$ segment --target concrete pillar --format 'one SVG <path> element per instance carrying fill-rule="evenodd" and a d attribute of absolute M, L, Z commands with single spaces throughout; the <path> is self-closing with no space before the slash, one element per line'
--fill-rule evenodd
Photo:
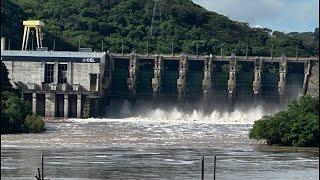
<path fill-rule="evenodd" d="M 46 93 L 45 96 L 45 116 L 48 117 L 55 117 L 55 93 Z"/>
<path fill-rule="evenodd" d="M 1 37 L 1 50 L 5 50 L 5 37 Z"/>
<path fill-rule="evenodd" d="M 106 83 L 103 86 L 105 91 L 108 91 L 111 87 L 113 73 L 114 67 L 114 61 L 110 53 L 108 51 L 106 58 L 107 58 L 106 61 L 106 70 L 105 75 L 106 73 L 106 78 L 104 82 L 102 83 Z"/>
<path fill-rule="evenodd" d="M 33 93 L 32 94 L 32 112 L 33 114 L 37 114 L 37 93 L 35 92 Z"/>
<path fill-rule="evenodd" d="M 237 65 L 237 61 L 236 57 L 234 53 L 231 54 L 229 61 L 229 73 L 228 88 L 228 92 L 229 106 L 229 110 L 232 111 L 234 107 L 234 102 L 235 96 L 236 90 L 235 92 L 236 86 L 236 77 Z"/>
<path fill-rule="evenodd" d="M 38 32 L 40 37 L 37 38 L 39 38 L 40 46 L 41 47 L 43 47 L 42 41 L 43 39 L 42 32 L 42 28 L 38 26 Z"/>
<path fill-rule="evenodd" d="M 306 62 L 305 60 L 304 67 L 304 79 L 302 91 L 300 94 L 301 95 L 305 95 L 307 91 L 307 84 L 309 75 L 309 73 L 310 75 L 311 65 L 309 58 Z"/>
<path fill-rule="evenodd" d="M 68 94 L 64 94 L 64 116 L 66 119 L 69 115 L 69 98 Z"/>
<path fill-rule="evenodd" d="M 132 55 L 130 56 L 129 71 L 129 78 L 127 79 L 127 83 L 129 91 L 131 96 L 134 96 L 136 92 L 136 83 L 138 67 L 138 56 L 136 55 Z"/>
<path fill-rule="evenodd" d="M 186 73 L 188 69 L 188 65 L 187 56 L 183 55 L 180 57 L 179 68 L 179 78 L 177 80 L 178 98 L 178 105 L 179 107 L 183 107 L 184 105 L 184 101 L 185 89 Z"/>
<path fill-rule="evenodd" d="M 100 116 L 99 115 L 99 99 L 97 98 L 95 99 L 94 100 L 94 104 L 95 102 L 94 107 L 94 117 Z"/>
<path fill-rule="evenodd" d="M 81 118 L 82 116 L 81 114 L 82 110 L 81 112 L 82 103 L 81 98 L 81 94 L 78 94 L 77 97 L 77 118 Z"/>
<path fill-rule="evenodd" d="M 283 55 L 280 61 L 279 62 L 279 79 L 278 86 L 279 98 L 280 106 L 283 106 L 284 102 L 285 94 L 286 75 L 287 71 L 287 58 Z"/>
<path fill-rule="evenodd" d="M 128 101 L 130 102 L 130 107 L 133 107 L 135 103 L 136 88 L 136 84 L 138 68 L 138 62 L 139 64 L 138 56 L 133 54 L 130 56 L 129 71 L 129 79 L 128 77 L 127 82 L 129 93 Z"/>
<path fill-rule="evenodd" d="M 209 56 L 211 57 L 206 57 L 204 61 L 204 79 L 202 80 L 203 94 L 203 112 L 207 113 L 210 108 L 210 100 L 212 93 L 212 85 L 211 81 L 212 77 L 213 65 L 212 55 Z"/>
<path fill-rule="evenodd" d="M 91 101 L 92 99 L 87 95 L 85 98 L 83 109 L 83 118 L 88 118 L 92 115 L 91 111 L 92 113 L 91 109 L 92 111 L 91 105 Z"/>
<path fill-rule="evenodd" d="M 156 108 L 157 106 L 157 97 L 160 92 L 161 86 L 161 73 L 163 65 L 163 61 L 161 56 L 157 56 L 155 57 L 154 68 L 154 78 L 152 80 L 153 96 L 153 108 Z"/>
<path fill-rule="evenodd" d="M 98 92 L 99 90 L 100 78 L 100 74 L 97 74 L 96 85 L 96 89 L 94 90 Z"/>
<path fill-rule="evenodd" d="M 279 95 L 284 95 L 285 93 L 285 84 L 286 80 L 287 66 L 287 62 L 286 57 L 282 57 L 282 58 L 279 62 L 279 76 L 278 89 Z"/>
<path fill-rule="evenodd" d="M 60 64 L 56 61 L 55 63 L 54 61 L 54 78 L 53 76 L 54 80 L 53 83 L 56 84 L 58 84 L 58 64 Z"/>
<path fill-rule="evenodd" d="M 73 63 L 72 62 L 68 62 L 67 67 L 67 83 L 72 86 L 73 84 L 73 76 L 72 78 L 73 70 Z"/>
<path fill-rule="evenodd" d="M 254 108 L 258 102 L 261 91 L 262 70 L 263 62 L 261 58 L 256 58 L 254 62 L 254 79 L 253 84 L 254 100 Z"/>
<path fill-rule="evenodd" d="M 40 38 L 39 32 L 39 28 L 35 27 L 36 36 L 37 46 L 38 47 L 40 47 L 40 44 L 39 39 L 40 41 L 39 36 Z"/>

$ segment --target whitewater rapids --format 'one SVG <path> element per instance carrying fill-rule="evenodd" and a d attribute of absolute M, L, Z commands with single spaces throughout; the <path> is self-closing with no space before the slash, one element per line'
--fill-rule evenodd
<path fill-rule="evenodd" d="M 78 119 L 69 119 L 69 121 L 81 123 L 111 121 L 131 122 L 138 121 L 152 123 L 167 123 L 171 124 L 184 123 L 194 123 L 217 124 L 253 124 L 257 120 L 258 120 L 269 113 L 264 112 L 261 107 L 252 108 L 245 111 L 236 109 L 232 112 L 225 112 L 213 111 L 205 116 L 202 111 L 194 109 L 192 112 L 187 112 L 179 111 L 176 107 L 171 110 L 164 110 L 160 109 L 150 110 L 143 112 L 132 114 L 127 107 L 123 107 L 120 112 L 120 117 L 122 118 L 117 117 L 113 118 L 100 118 Z"/>

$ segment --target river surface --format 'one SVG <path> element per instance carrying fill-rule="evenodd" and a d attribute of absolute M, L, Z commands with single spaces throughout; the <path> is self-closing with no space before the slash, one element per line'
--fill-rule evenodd
<path fill-rule="evenodd" d="M 255 179 L 292 179 L 315 180 L 319 179 L 319 149 L 311 148 L 271 147 L 248 138 L 248 134 L 254 120 L 263 114 L 256 112 L 235 112 L 231 114 L 212 113 L 209 117 L 203 117 L 196 111 L 190 114 L 181 113 L 175 110 L 168 112 L 157 110 L 147 115 L 126 118 L 104 119 L 67 119 L 50 121 L 46 123 L 47 132 L 40 134 L 27 134 L 1 135 L 1 179 L 33 179 L 41 163 L 40 156 L 44 154 L 44 161 L 45 177 L 52 179 L 176 179 L 200 179 L 200 156 L 205 155 L 205 179 L 213 179 L 213 156 L 217 155 L 216 179 L 240 180 Z"/>

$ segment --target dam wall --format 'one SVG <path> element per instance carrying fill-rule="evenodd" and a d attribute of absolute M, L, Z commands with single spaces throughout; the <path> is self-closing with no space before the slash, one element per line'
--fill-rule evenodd
<path fill-rule="evenodd" d="M 33 113 L 48 117 L 74 117 L 83 118 L 102 115 L 104 111 L 112 106 L 111 101 L 115 99 L 126 100 L 133 109 L 137 100 L 147 100 L 152 102 L 153 108 L 157 108 L 162 102 L 169 102 L 182 109 L 190 107 L 195 104 L 200 104 L 203 111 L 209 111 L 225 106 L 231 111 L 237 105 L 257 106 L 262 102 L 278 107 L 284 106 L 292 100 L 303 94 L 319 94 L 318 57 L 303 58 L 297 57 L 240 57 L 233 54 L 229 56 L 198 56 L 182 54 L 180 55 L 120 54 L 108 52 L 76 52 L 54 51 L 24 51 L 2 50 L 1 55 L 1 60 L 8 70 L 11 83 L 13 87 L 21 90 L 23 99 L 31 104 Z"/>
<path fill-rule="evenodd" d="M 206 56 L 178 55 L 148 55 L 108 53 L 106 59 L 112 63 L 110 67 L 109 86 L 106 87 L 106 96 L 110 98 L 124 98 L 134 105 L 136 99 L 152 99 L 154 107 L 158 107 L 158 103 L 162 101 L 171 101 L 179 107 L 184 108 L 186 101 L 201 102 L 203 110 L 211 111 L 222 106 L 227 106 L 231 111 L 237 103 L 238 106 L 245 105 L 256 106 L 262 103 L 274 106 L 284 107 L 291 101 L 306 93 L 309 88 L 308 82 L 312 79 L 310 75 L 315 62 L 318 62 L 318 58 L 276 57 L 239 57 L 234 54 L 229 57 L 216 56 L 210 55 Z"/>
<path fill-rule="evenodd" d="M 312 62 L 309 78 L 308 76 L 307 87 L 307 94 L 313 96 L 319 96 L 319 62 L 314 62 L 313 64 Z"/>

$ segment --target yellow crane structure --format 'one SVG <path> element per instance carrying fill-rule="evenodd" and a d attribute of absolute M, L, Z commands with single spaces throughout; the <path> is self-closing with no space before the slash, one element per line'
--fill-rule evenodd
<path fill-rule="evenodd" d="M 24 31 L 22 45 L 22 50 L 27 50 L 28 42 L 30 33 L 30 29 L 33 28 L 35 29 L 37 44 L 37 48 L 42 47 L 42 38 L 43 40 L 42 33 L 42 27 L 44 27 L 44 22 L 43 22 L 39 20 L 25 20 L 27 21 L 23 21 Z"/>

